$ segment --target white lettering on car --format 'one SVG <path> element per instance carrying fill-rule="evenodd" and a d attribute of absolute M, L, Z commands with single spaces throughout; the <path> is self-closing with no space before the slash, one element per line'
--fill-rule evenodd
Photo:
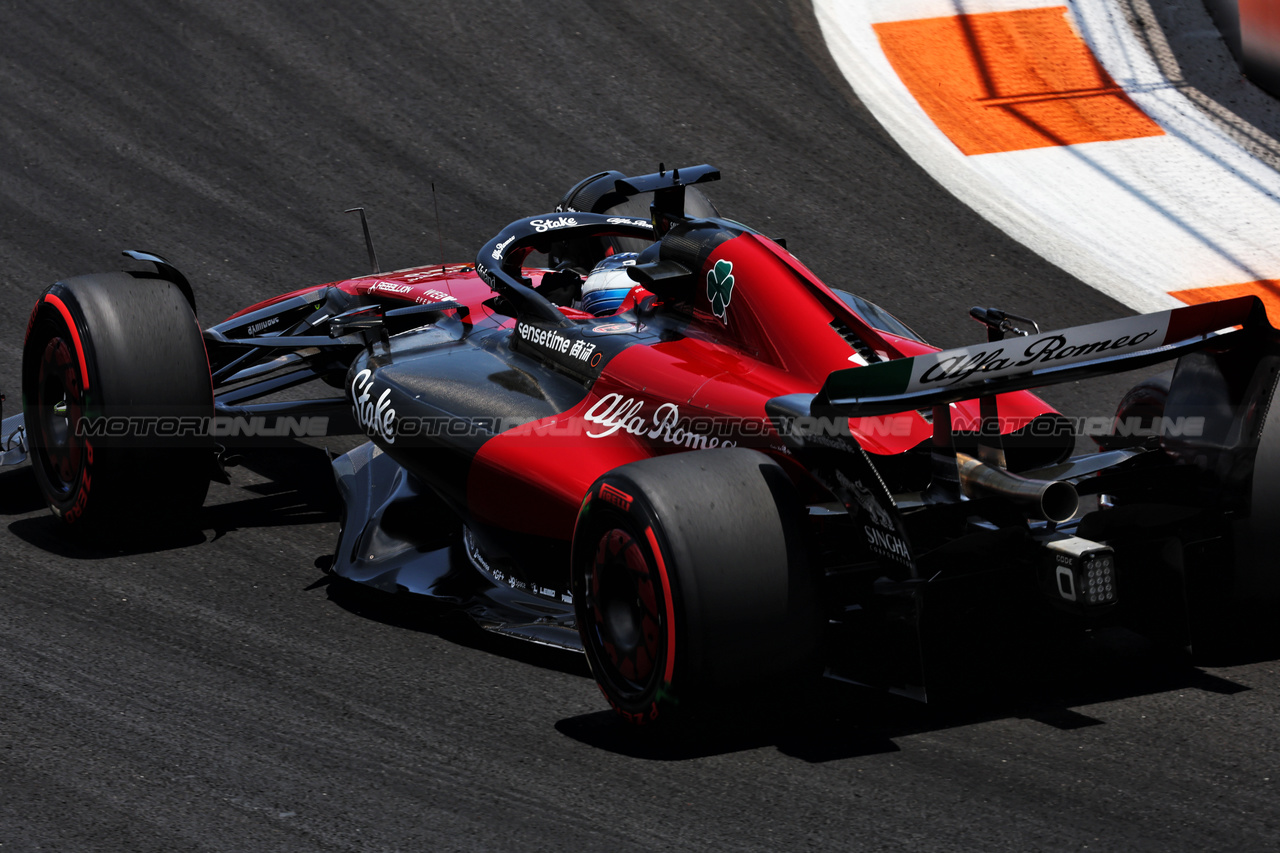
<path fill-rule="evenodd" d="M 1012 349 L 1013 341 L 992 349 L 972 347 L 938 354 L 937 360 L 920 373 L 917 387 L 940 384 L 955 384 L 968 379 L 975 374 L 991 377 L 1029 367 L 1070 363 L 1089 358 L 1136 351 L 1159 342 L 1162 328 L 1158 323 L 1155 328 L 1139 325 L 1144 318 L 1140 317 L 1098 325 L 1107 326 L 1108 336 L 1095 338 L 1080 335 L 1080 330 L 1074 330 L 1035 337 L 1026 341 L 1020 354 Z"/>
<path fill-rule="evenodd" d="M 689 449 L 708 449 L 720 447 L 734 447 L 738 443 L 701 432 L 689 421 L 681 418 L 679 407 L 674 403 L 664 403 L 657 406 L 650 417 L 645 417 L 645 401 L 634 398 L 624 398 L 619 393 L 610 393 L 601 397 L 583 416 L 585 421 L 603 428 L 594 432 L 587 430 L 587 437 L 602 438 L 622 431 L 629 434 Z"/>
<path fill-rule="evenodd" d="M 578 224 L 575 218 L 562 216 L 555 219 L 539 219 L 531 220 L 530 223 L 538 233 L 543 233 L 547 231 L 568 227 L 576 226 Z"/>
<path fill-rule="evenodd" d="M 515 235 L 512 235 L 511 237 L 497 244 L 491 255 L 494 260 L 501 261 L 503 252 L 515 239 Z"/>
<path fill-rule="evenodd" d="M 391 407 L 390 388 L 384 389 L 375 402 L 372 398 L 374 391 L 373 386 L 372 371 L 367 368 L 357 373 L 352 383 L 352 395 L 356 422 L 366 434 L 376 435 L 389 444 L 394 444 L 395 440 L 396 410 Z"/>

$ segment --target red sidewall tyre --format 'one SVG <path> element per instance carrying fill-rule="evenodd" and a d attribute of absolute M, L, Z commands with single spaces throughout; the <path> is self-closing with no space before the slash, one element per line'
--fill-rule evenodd
<path fill-rule="evenodd" d="M 212 386 L 201 331 L 187 301 L 177 286 L 165 280 L 116 273 L 76 277 L 54 285 L 41 294 L 28 325 L 23 358 L 23 407 L 35 478 L 53 513 L 73 529 L 122 531 L 190 520 L 203 502 L 212 468 L 212 445 L 193 425 L 213 414 Z M 184 435 L 96 433 L 83 425 L 99 418 L 140 423 L 149 418 L 186 419 L 192 429 Z"/>
<path fill-rule="evenodd" d="M 644 725 L 722 712 L 751 715 L 769 706 L 795 682 L 815 673 L 821 623 L 813 578 L 804 553 L 800 502 L 781 467 L 759 452 L 735 449 L 676 454 L 622 466 L 597 480 L 585 498 L 575 531 L 572 561 L 572 586 L 579 632 L 598 685 L 613 708 L 631 723 Z"/>
<path fill-rule="evenodd" d="M 582 533 L 580 543 L 575 543 L 573 590 L 579 628 L 591 668 L 604 695 L 616 712 L 635 724 L 646 724 L 674 711 L 680 699 L 673 691 L 672 678 L 682 646 L 675 638 L 684 634 L 674 607 L 672 578 L 667 569 L 670 550 L 665 551 L 650 508 L 606 479 L 595 485 L 579 523 Z"/>

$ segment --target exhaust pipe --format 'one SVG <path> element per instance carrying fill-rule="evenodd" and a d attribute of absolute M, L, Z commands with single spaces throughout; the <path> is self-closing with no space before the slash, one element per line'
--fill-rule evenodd
<path fill-rule="evenodd" d="M 1003 497 L 1031 510 L 1039 517 L 1054 523 L 1065 523 L 1074 516 L 1079 506 L 1079 497 L 1074 486 L 1064 481 L 1031 479 L 1011 473 L 1001 468 L 988 465 L 968 455 L 958 453 L 956 457 L 960 484 L 964 495 L 971 497 L 985 493 Z"/>

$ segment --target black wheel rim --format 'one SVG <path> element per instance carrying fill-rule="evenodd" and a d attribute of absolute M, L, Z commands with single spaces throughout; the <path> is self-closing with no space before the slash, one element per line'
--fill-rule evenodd
<path fill-rule="evenodd" d="M 39 420 L 39 458 L 49 484 L 61 499 L 70 496 L 79 485 L 84 462 L 82 443 L 75 434 L 74 425 L 79 421 L 82 408 L 82 384 L 72 348 L 63 338 L 56 336 L 48 341 L 41 356 L 37 381 L 36 409 Z"/>
<path fill-rule="evenodd" d="M 666 651 L 664 647 L 664 623 L 660 584 L 646 549 L 626 530 L 613 528 L 600 535 L 590 562 L 585 584 L 591 635 L 604 680 L 624 699 L 644 699 L 656 683 Z"/>

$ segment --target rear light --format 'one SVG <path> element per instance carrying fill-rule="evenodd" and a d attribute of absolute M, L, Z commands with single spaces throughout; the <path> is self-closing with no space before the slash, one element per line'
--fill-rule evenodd
<path fill-rule="evenodd" d="M 1061 535 L 1044 543 L 1047 554 L 1047 564 L 1042 571 L 1042 580 L 1047 592 L 1060 603 L 1072 609 L 1090 610 L 1115 604 L 1117 600 L 1117 589 L 1114 551 L 1108 546 L 1075 536 Z"/>
<path fill-rule="evenodd" d="M 1104 551 L 1092 552 L 1083 566 L 1084 573 L 1081 578 L 1080 594 L 1086 604 L 1102 604 L 1113 603 L 1116 599 L 1115 590 L 1114 555 L 1109 548 Z"/>

